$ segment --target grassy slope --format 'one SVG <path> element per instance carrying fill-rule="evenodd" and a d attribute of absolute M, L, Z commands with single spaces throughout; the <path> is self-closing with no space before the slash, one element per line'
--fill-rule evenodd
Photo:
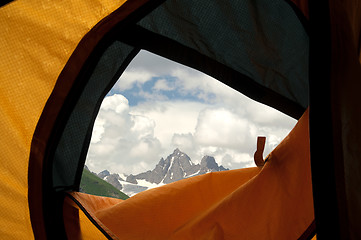
<path fill-rule="evenodd" d="M 94 195 L 101 196 L 111 197 L 115 198 L 124 199 L 130 198 L 127 195 L 120 191 L 112 185 L 98 177 L 89 171 L 84 169 L 81 181 L 80 187 L 82 191 L 83 192 Z"/>

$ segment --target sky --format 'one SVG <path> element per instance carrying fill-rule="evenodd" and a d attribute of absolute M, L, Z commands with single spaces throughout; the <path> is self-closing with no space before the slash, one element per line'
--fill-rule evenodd
<path fill-rule="evenodd" d="M 133 60 L 103 101 L 95 123 L 86 163 L 90 170 L 98 173 L 106 169 L 113 173 L 135 174 L 153 169 L 162 157 L 165 158 L 178 148 L 189 156 L 194 163 L 199 163 L 202 157 L 206 155 L 213 156 L 218 164 L 230 169 L 249 167 L 254 166 L 253 155 L 256 149 L 257 136 L 263 136 L 267 137 L 264 157 L 275 148 L 296 124 L 296 120 L 276 110 L 252 100 L 213 78 L 200 72 L 142 50 Z"/>

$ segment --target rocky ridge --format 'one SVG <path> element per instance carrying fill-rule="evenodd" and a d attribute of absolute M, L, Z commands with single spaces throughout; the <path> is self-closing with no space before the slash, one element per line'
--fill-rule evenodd
<path fill-rule="evenodd" d="M 194 164 L 188 155 L 182 152 L 177 147 L 166 159 L 162 158 L 160 160 L 153 170 L 149 170 L 145 172 L 135 175 L 131 174 L 123 178 L 118 174 L 114 173 L 112 174 L 107 170 L 100 172 L 98 176 L 130 196 L 149 188 L 166 184 L 194 176 L 204 174 L 210 172 L 229 170 L 221 166 L 220 167 L 212 156 L 204 156 L 201 160 L 200 164 Z"/>

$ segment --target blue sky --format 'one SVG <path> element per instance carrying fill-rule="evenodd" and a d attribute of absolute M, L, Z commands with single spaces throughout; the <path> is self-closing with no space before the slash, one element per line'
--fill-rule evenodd
<path fill-rule="evenodd" d="M 178 78 L 173 76 L 166 75 L 164 76 L 159 76 L 153 77 L 145 83 L 141 84 L 134 84 L 131 88 L 121 91 L 116 89 L 112 89 L 107 95 L 110 96 L 116 94 L 121 94 L 127 98 L 129 102 L 129 106 L 135 106 L 142 102 L 147 101 L 151 94 L 154 98 L 157 97 L 159 101 L 173 101 L 177 100 L 182 101 L 188 101 L 205 103 L 206 102 L 205 98 L 201 98 L 200 96 L 204 92 L 200 89 L 196 89 L 192 91 L 185 91 L 182 87 L 178 82 Z M 206 98 L 209 99 L 208 102 L 215 98 L 215 93 L 205 93 L 207 94 Z"/>
<path fill-rule="evenodd" d="M 86 164 L 93 172 L 99 172 L 105 169 L 117 173 L 134 174 L 153 169 L 161 157 L 166 157 L 177 148 L 189 155 L 194 163 L 198 163 L 204 154 L 214 156 L 218 164 L 231 169 L 254 166 L 253 155 L 256 148 L 257 136 L 267 136 L 265 155 L 269 152 L 285 137 L 295 124 L 295 120 L 275 110 L 250 99 L 220 82 L 202 73 L 142 50 L 125 71 L 104 100 L 96 120 Z"/>

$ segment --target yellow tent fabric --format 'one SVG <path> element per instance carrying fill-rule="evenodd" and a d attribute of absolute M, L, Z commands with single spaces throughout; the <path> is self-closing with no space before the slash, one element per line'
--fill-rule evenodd
<path fill-rule="evenodd" d="M 71 199 L 67 198 L 64 201 L 64 223 L 66 227 L 67 231 L 67 239 L 76 239 L 97 240 L 108 239 L 104 234 L 104 233 L 99 230 L 89 219 L 84 213 L 83 211 L 79 211 L 78 207 Z M 113 239 L 117 239 L 114 236 Z M 111 199 L 114 200 L 116 199 Z"/>
<path fill-rule="evenodd" d="M 313 227 L 313 207 L 311 177 L 309 154 L 308 119 L 308 110 L 292 131 L 268 157 L 268 160 L 263 168 L 250 168 L 212 173 L 179 181 L 140 193 L 124 201 L 73 192 L 70 198 L 77 202 L 86 213 L 111 235 L 115 235 L 119 239 L 190 239 L 286 239 L 306 239 L 313 235 L 300 237 Z M 73 204 L 68 200 L 66 204 Z"/>
<path fill-rule="evenodd" d="M 75 4 L 71 1 L 26 1 L 18 0 L 1 7 L 0 12 L 0 27 L 1 31 L 0 38 L 1 53 L 0 62 L 1 67 L 0 74 L 1 83 L 0 92 L 0 139 L 1 165 L 0 176 L 2 180 L 0 184 L 0 200 L 1 204 L 0 219 L 0 239 L 33 239 L 33 233 L 29 215 L 28 200 L 28 161 L 30 153 L 30 146 L 36 126 L 45 104 L 51 93 L 57 79 L 68 59 L 83 36 L 101 20 L 120 6 L 122 2 L 116 1 L 79 1 Z M 39 191 L 42 186 L 38 186 Z"/>

